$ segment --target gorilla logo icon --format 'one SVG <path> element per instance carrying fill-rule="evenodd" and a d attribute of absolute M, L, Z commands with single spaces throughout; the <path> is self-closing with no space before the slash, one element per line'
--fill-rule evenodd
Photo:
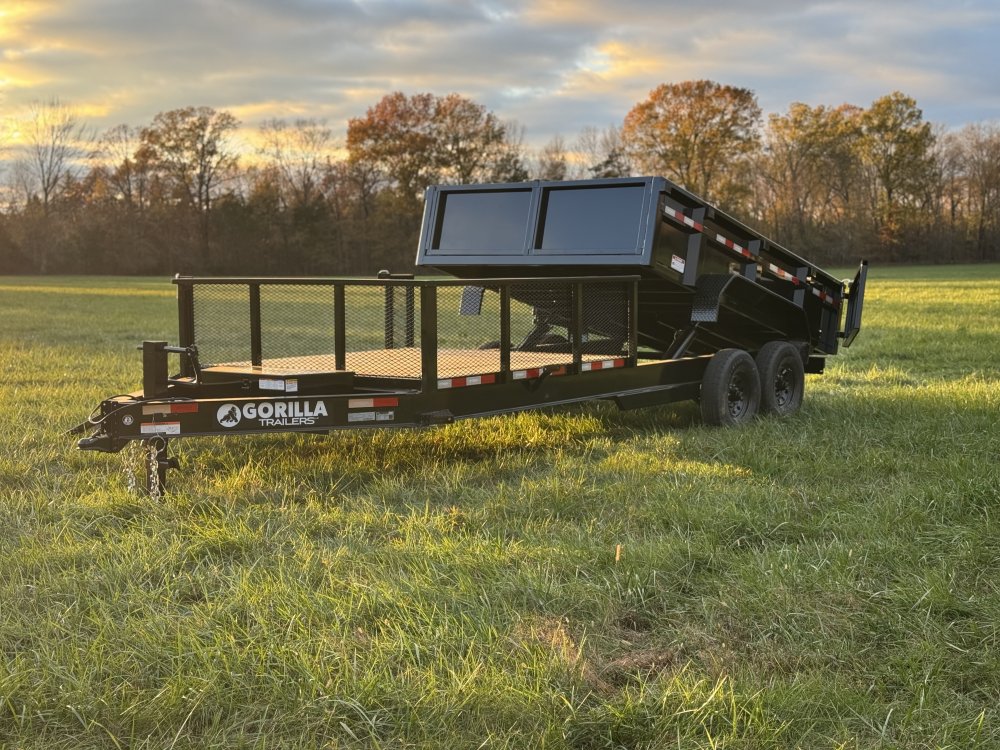
<path fill-rule="evenodd" d="M 239 407 L 230 403 L 221 405 L 217 412 L 217 420 L 219 424 L 225 427 L 235 427 L 241 420 L 241 413 Z"/>

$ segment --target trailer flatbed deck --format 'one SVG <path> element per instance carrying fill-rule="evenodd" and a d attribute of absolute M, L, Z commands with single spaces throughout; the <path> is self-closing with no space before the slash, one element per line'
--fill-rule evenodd
<path fill-rule="evenodd" d="M 259 366 L 248 361 L 223 363 L 202 367 L 203 376 L 221 375 L 255 377 L 291 377 L 296 375 L 349 374 L 367 377 L 391 376 L 420 380 L 422 372 L 421 349 L 414 347 L 368 350 L 346 353 L 345 369 L 323 367 L 317 368 L 317 356 L 311 355 L 264 359 Z M 439 379 L 501 372 L 501 355 L 498 349 L 439 349 L 437 353 L 437 372 Z M 573 364 L 572 352 L 558 353 L 511 350 L 510 355 L 510 368 L 516 371 L 559 366 L 569 366 Z M 606 355 L 581 353 L 582 362 L 606 361 Z M 333 359 L 332 352 L 321 359 Z"/>

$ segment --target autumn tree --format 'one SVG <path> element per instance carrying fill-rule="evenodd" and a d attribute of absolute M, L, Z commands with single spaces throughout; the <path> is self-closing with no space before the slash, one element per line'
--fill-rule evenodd
<path fill-rule="evenodd" d="M 438 181 L 460 184 L 483 181 L 500 181 L 508 176 L 499 174 L 505 170 L 505 162 L 510 146 L 507 129 L 497 116 L 482 105 L 454 93 L 437 99 L 435 103 L 432 132 L 434 140 L 433 152 Z"/>
<path fill-rule="evenodd" d="M 21 251 L 29 261 L 31 270 L 46 273 L 61 265 L 72 262 L 70 244 L 67 239 L 74 229 L 72 218 L 55 209 L 65 207 L 67 194 L 76 189 L 76 183 L 85 172 L 92 148 L 93 133 L 73 109 L 56 99 L 43 102 L 36 102 L 31 105 L 26 116 L 15 124 L 21 140 L 20 153 L 13 165 L 12 174 L 16 192 L 20 195 L 24 221 L 19 226 Z"/>
<path fill-rule="evenodd" d="M 375 166 L 383 172 L 401 198 L 412 205 L 429 185 L 439 182 L 462 183 L 508 179 L 523 171 L 516 146 L 512 141 L 508 127 L 483 106 L 457 94 L 440 97 L 425 93 L 408 96 L 399 91 L 386 96 L 367 110 L 365 117 L 351 119 L 348 124 L 347 147 L 352 161 Z"/>
<path fill-rule="evenodd" d="M 434 121 L 435 97 L 428 93 L 407 96 L 400 91 L 386 96 L 367 110 L 365 117 L 349 119 L 347 133 L 347 146 L 351 160 L 378 166 L 393 182 L 400 193 L 413 199 L 428 185 L 435 181 L 435 142 Z"/>
<path fill-rule="evenodd" d="M 899 92 L 894 92 L 875 101 L 860 117 L 861 135 L 859 142 L 859 153 L 868 174 L 873 213 L 881 242 L 888 251 L 890 260 L 898 260 L 901 225 L 905 219 L 913 217 L 912 209 L 927 192 L 927 188 L 933 177 L 932 148 L 935 142 L 931 125 L 923 120 L 923 116 L 914 99 Z"/>
<path fill-rule="evenodd" d="M 482 176 L 483 181 L 500 183 L 509 182 L 521 182 L 527 180 L 529 176 L 525 161 L 525 152 L 524 141 L 525 127 L 515 120 L 508 120 L 503 122 L 504 136 L 502 142 L 496 146 L 490 156 L 490 160 Z"/>
<path fill-rule="evenodd" d="M 196 212 L 203 264 L 209 265 L 210 261 L 209 227 L 212 203 L 220 185 L 229 178 L 237 163 L 237 153 L 231 141 L 231 135 L 240 123 L 231 113 L 207 107 L 187 107 L 157 114 L 150 125 L 140 132 L 141 146 L 136 158 L 146 158 L 159 170 L 172 187 L 176 197 Z"/>
<path fill-rule="evenodd" d="M 151 152 L 147 149 L 140 149 L 141 139 L 141 130 L 123 123 L 106 130 L 99 140 L 99 154 L 103 161 L 109 183 L 127 208 L 141 211 L 147 207 L 149 199 L 149 187 L 152 177 Z"/>
<path fill-rule="evenodd" d="M 713 202 L 729 205 L 739 202 L 748 191 L 749 183 L 745 175 L 750 156 L 759 148 L 761 110 L 752 91 L 705 80 L 659 85 L 647 99 L 635 105 L 625 118 L 622 135 L 631 160 L 641 172 L 665 176 Z"/>
<path fill-rule="evenodd" d="M 792 103 L 787 113 L 770 115 L 766 129 L 764 151 L 755 164 L 761 192 L 757 199 L 759 215 L 767 220 L 770 228 L 782 241 L 798 246 L 807 245 L 822 230 L 824 236 L 846 229 L 857 219 L 855 211 L 859 203 L 855 195 L 855 186 L 860 180 L 860 164 L 857 153 L 860 132 L 858 108 L 847 105 L 832 107 Z"/>

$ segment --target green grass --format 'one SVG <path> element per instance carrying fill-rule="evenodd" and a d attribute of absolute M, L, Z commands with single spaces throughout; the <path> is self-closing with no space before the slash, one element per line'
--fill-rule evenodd
<path fill-rule="evenodd" d="M 176 339 L 173 288 L 160 280 L 0 278 L 0 747 L 21 748 L 668 748 L 1000 748 L 1000 428 L 1000 266 L 872 270 L 863 334 L 820 378 L 810 376 L 802 412 L 785 421 L 761 420 L 738 431 L 703 428 L 692 404 L 624 413 L 602 405 L 471 421 L 434 430 L 177 442 L 184 469 L 173 477 L 174 495 L 159 503 L 126 492 L 118 457 L 79 453 L 62 431 L 82 419 L 101 398 L 138 387 L 141 338 Z"/>

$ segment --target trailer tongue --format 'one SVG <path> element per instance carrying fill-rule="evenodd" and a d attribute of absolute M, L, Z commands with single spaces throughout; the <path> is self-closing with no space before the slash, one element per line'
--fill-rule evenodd
<path fill-rule="evenodd" d="M 166 450 L 172 438 L 296 431 L 324 433 L 337 429 L 431 426 L 466 418 L 604 398 L 625 409 L 696 398 L 706 423 L 728 425 L 747 421 L 759 412 L 783 415 L 795 412 L 802 400 L 805 372 L 822 373 L 826 357 L 852 342 L 860 329 L 867 267 L 863 260 L 853 281 L 846 284 L 661 177 L 432 187 L 427 194 L 416 266 L 446 272 L 453 278 L 435 279 L 381 273 L 377 279 L 175 277 L 179 310 L 179 346 L 153 340 L 142 343 L 143 391 L 105 400 L 76 432 L 91 432 L 77 443 L 80 449 L 114 452 L 137 440 L 145 447 L 145 487 L 154 496 L 165 492 L 167 470 L 177 466 Z"/>

